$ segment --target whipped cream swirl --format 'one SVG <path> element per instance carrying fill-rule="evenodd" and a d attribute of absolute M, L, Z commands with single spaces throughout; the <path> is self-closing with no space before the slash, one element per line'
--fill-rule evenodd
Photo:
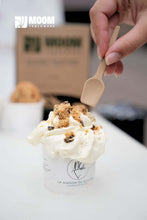
<path fill-rule="evenodd" d="M 28 138 L 29 142 L 34 145 L 41 143 L 46 147 L 48 153 L 51 158 L 56 158 L 57 155 L 63 158 L 73 159 L 85 163 L 92 163 L 96 161 L 104 152 L 105 145 L 106 139 L 102 126 L 97 126 L 97 129 L 92 129 L 96 127 L 94 124 L 95 120 L 91 113 L 81 114 L 80 118 L 83 124 L 81 127 L 81 123 L 76 120 L 71 116 L 69 116 L 69 126 L 67 127 L 57 128 L 59 121 L 59 117 L 54 115 L 54 111 L 50 111 L 49 117 L 47 121 L 42 121 L 32 133 Z M 74 133 L 74 136 L 71 142 L 65 142 L 65 135 L 70 132 Z"/>

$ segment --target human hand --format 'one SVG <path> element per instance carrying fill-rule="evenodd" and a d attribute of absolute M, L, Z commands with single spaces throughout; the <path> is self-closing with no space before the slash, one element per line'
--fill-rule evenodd
<path fill-rule="evenodd" d="M 108 65 L 106 69 L 107 74 L 112 74 L 113 72 L 117 74 L 121 74 L 123 70 L 123 65 L 120 60 L 140 47 L 147 42 L 147 0 L 97 0 L 93 6 L 90 11 L 91 26 L 91 30 L 92 36 L 95 42 L 98 46 L 98 55 L 100 59 L 105 56 L 106 64 Z M 134 26 L 128 33 L 121 37 L 108 49 L 108 45 L 109 39 L 116 25 L 121 23 L 126 23 Z"/>

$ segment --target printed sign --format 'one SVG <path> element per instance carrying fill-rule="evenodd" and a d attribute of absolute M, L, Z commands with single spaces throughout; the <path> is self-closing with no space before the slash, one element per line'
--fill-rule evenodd
<path fill-rule="evenodd" d="M 53 95 L 70 96 L 78 98 L 80 97 L 84 82 L 87 80 L 89 72 L 89 54 L 90 44 L 89 29 L 89 25 L 64 25 L 66 26 L 51 28 L 20 28 L 16 30 L 18 31 L 17 38 L 17 81 L 29 80 L 36 84 L 44 95 Z"/>

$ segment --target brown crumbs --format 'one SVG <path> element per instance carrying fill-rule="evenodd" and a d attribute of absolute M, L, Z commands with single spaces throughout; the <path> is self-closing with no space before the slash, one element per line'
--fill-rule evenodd
<path fill-rule="evenodd" d="M 66 119 L 59 120 L 59 124 L 58 124 L 57 128 L 68 127 L 69 125 L 69 118 L 64 118 Z"/>
<path fill-rule="evenodd" d="M 57 127 L 57 128 L 68 127 L 69 125 L 69 117 L 71 116 L 77 121 L 84 127 L 84 125 L 80 118 L 81 113 L 85 114 L 89 111 L 88 110 L 84 105 L 79 105 L 71 106 L 69 102 L 68 104 L 68 101 L 66 101 L 64 102 L 59 105 L 55 105 L 54 108 L 54 113 L 55 117 L 58 116 L 59 118 L 59 123 Z"/>
<path fill-rule="evenodd" d="M 81 113 L 85 114 L 89 111 L 88 110 L 84 105 L 77 105 L 75 106 L 71 106 L 73 107 L 71 111 L 71 114 L 74 119 L 79 122 L 80 122 L 83 127 L 84 127 L 84 126 L 83 122 L 82 122 L 80 117 Z"/>
<path fill-rule="evenodd" d="M 54 126 L 48 126 L 48 129 L 49 131 L 54 129 Z"/>
<path fill-rule="evenodd" d="M 83 104 L 79 105 L 76 105 L 72 107 L 74 108 L 76 112 L 80 112 L 84 114 L 85 114 L 89 111 L 88 110 L 85 105 L 81 105 Z"/>
<path fill-rule="evenodd" d="M 84 126 L 84 124 L 82 120 L 80 120 L 80 122 L 82 126 L 83 128 Z"/>
<path fill-rule="evenodd" d="M 88 131 L 89 130 L 85 130 L 85 135 L 87 135 Z"/>
<path fill-rule="evenodd" d="M 65 132 L 65 137 L 64 142 L 67 143 L 74 141 L 75 134 L 73 133 L 75 132 L 67 132 L 66 134 Z"/>
<path fill-rule="evenodd" d="M 72 132 L 66 132 L 65 135 L 66 138 L 72 137 L 76 137 L 75 136 L 74 132 L 70 131 Z"/>
<path fill-rule="evenodd" d="M 69 117 L 71 107 L 70 103 L 66 102 L 64 103 L 59 104 L 61 105 L 55 105 L 54 108 L 54 112 L 55 116 L 59 116 L 59 120 L 66 119 L 68 117 Z"/>
<path fill-rule="evenodd" d="M 91 129 L 94 131 L 98 130 L 97 131 L 99 130 L 99 126 L 93 125 Z"/>
<path fill-rule="evenodd" d="M 82 113 L 75 110 L 77 109 L 73 108 L 71 114 L 74 119 L 79 122 L 80 122 L 81 118 L 80 120 L 80 114 Z"/>

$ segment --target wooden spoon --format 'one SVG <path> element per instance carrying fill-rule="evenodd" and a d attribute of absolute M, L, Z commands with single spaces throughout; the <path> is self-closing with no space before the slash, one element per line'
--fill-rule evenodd
<path fill-rule="evenodd" d="M 98 69 L 96 73 L 93 77 L 88 79 L 85 83 L 83 89 L 81 97 L 81 102 L 90 106 L 94 107 L 98 102 L 102 95 L 104 91 L 105 85 L 104 87 L 103 79 L 103 75 L 105 71 L 106 67 L 106 65 L 105 58 L 103 58 L 100 63 L 98 67 Z M 109 43 L 109 48 L 115 42 L 118 36 L 120 28 L 119 26 L 116 26 L 114 30 Z"/>

